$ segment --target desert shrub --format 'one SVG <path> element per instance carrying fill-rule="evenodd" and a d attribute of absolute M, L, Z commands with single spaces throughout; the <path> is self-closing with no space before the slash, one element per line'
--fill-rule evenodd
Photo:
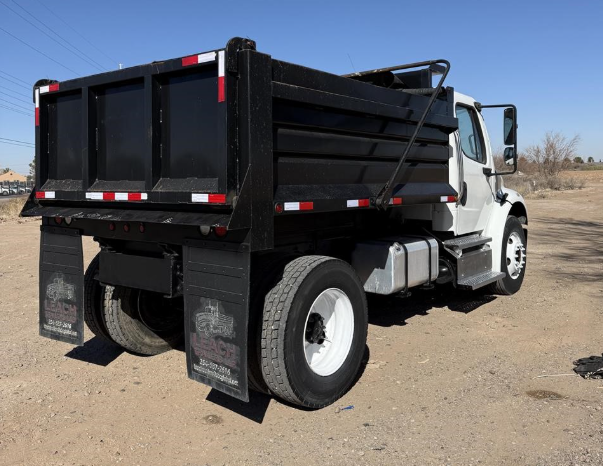
<path fill-rule="evenodd" d="M 577 147 L 581 138 L 577 135 L 570 139 L 558 132 L 547 132 L 545 136 L 540 144 L 528 147 L 522 155 L 530 162 L 534 164 L 539 174 L 546 177 L 557 177 L 561 171 L 569 168 L 575 158 L 579 158 L 576 154 Z"/>
<path fill-rule="evenodd" d="M 549 190 L 556 191 L 576 189 L 584 188 L 584 182 L 576 178 L 561 175 L 561 171 L 576 167 L 575 159 L 581 159 L 575 154 L 580 140 L 579 135 L 569 139 L 560 133 L 547 132 L 540 144 L 528 147 L 518 157 L 518 174 L 504 177 L 504 185 L 515 190 L 525 196 Z M 497 149 L 494 156 L 496 171 L 508 171 L 509 167 L 504 164 L 502 149 Z"/>

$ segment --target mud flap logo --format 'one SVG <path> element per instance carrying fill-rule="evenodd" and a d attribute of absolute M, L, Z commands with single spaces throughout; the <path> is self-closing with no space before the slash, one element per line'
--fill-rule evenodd
<path fill-rule="evenodd" d="M 69 284 L 64 281 L 64 277 L 62 275 L 55 278 L 53 282 L 47 285 L 46 296 L 55 302 L 60 300 L 64 300 L 73 301 L 75 298 L 75 289 L 74 285 Z"/>
<path fill-rule="evenodd" d="M 216 302 L 208 301 L 203 312 L 197 313 L 196 327 L 198 332 L 203 332 L 208 337 L 223 336 L 221 337 L 233 338 L 235 337 L 234 328 L 234 318 L 220 313 L 219 304 Z"/>
<path fill-rule="evenodd" d="M 239 388 L 240 383 L 239 378 L 241 359 L 240 347 L 233 342 L 236 335 L 234 318 L 224 312 L 223 304 L 221 301 L 205 298 L 200 298 L 200 307 L 193 317 L 194 326 L 191 330 L 190 344 L 194 360 L 192 366 L 193 371 L 202 376 L 233 388 Z"/>

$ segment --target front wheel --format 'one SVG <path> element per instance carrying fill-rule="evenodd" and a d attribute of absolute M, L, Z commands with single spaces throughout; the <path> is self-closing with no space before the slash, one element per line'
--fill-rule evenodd
<path fill-rule="evenodd" d="M 501 271 L 506 273 L 505 277 L 492 284 L 490 288 L 492 292 L 502 295 L 511 295 L 519 291 L 524 280 L 527 262 L 527 244 L 525 234 L 522 225 L 517 218 L 513 216 L 508 216 L 506 222 L 503 237 L 501 255 Z"/>
<path fill-rule="evenodd" d="M 304 256 L 289 262 L 285 268 L 282 278 L 266 296 L 261 337 L 261 358 L 263 378 L 270 390 L 276 395 L 292 403 L 311 408 L 320 408 L 331 404 L 343 395 L 352 385 L 359 370 L 366 343 L 368 316 L 364 290 L 353 268 L 343 261 L 323 256 Z"/>

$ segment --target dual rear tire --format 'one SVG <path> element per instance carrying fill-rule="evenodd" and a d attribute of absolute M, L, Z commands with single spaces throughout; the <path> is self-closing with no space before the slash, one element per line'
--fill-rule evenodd
<path fill-rule="evenodd" d="M 168 299 L 157 293 L 117 286 L 101 286 L 98 280 L 99 255 L 91 261 L 84 278 L 84 319 L 89 329 L 98 337 L 108 342 L 114 343 L 133 353 L 144 355 L 155 355 L 169 350 L 179 345 L 183 338 L 183 304 L 181 298 Z"/>

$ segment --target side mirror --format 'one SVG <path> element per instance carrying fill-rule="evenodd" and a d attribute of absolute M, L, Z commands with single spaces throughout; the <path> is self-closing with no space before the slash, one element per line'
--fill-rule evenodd
<path fill-rule="evenodd" d="M 504 149 L 504 161 L 506 165 L 514 165 L 515 158 L 516 156 L 515 152 L 514 147 L 508 147 Z"/>
<path fill-rule="evenodd" d="M 500 108 L 504 109 L 504 122 L 503 131 L 504 145 L 513 147 L 505 147 L 503 154 L 504 164 L 513 166 L 512 170 L 503 172 L 496 172 L 486 176 L 494 176 L 509 175 L 517 172 L 518 151 L 517 150 L 517 111 L 515 105 L 509 104 L 484 105 L 476 102 L 476 107 L 480 111 L 487 108 Z"/>
<path fill-rule="evenodd" d="M 516 141 L 516 124 L 515 109 L 511 107 L 504 110 L 504 129 L 503 127 L 504 143 L 506 145 L 514 145 Z"/>

